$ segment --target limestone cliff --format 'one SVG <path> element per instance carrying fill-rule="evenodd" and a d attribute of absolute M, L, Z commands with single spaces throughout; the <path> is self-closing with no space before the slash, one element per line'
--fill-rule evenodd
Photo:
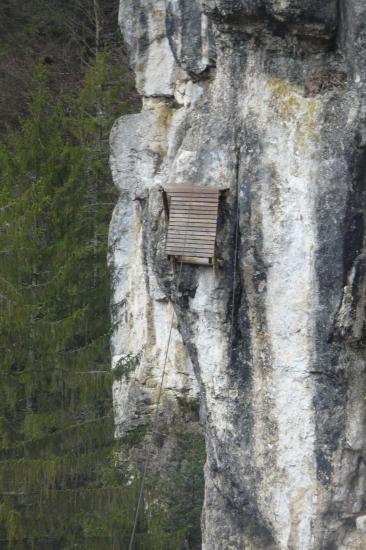
<path fill-rule="evenodd" d="M 364 0 L 121 0 L 120 22 L 143 101 L 142 113 L 118 119 L 111 133 L 111 166 L 120 197 L 111 225 L 111 265 L 113 276 L 113 360 L 116 365 L 127 353 L 140 358 L 114 390 L 119 435 L 147 421 L 154 411 L 172 311 L 176 314 L 164 388 L 162 414 L 170 414 L 181 398 L 200 401 L 201 420 L 206 439 L 205 498 L 202 521 L 204 550 L 269 549 L 305 550 L 366 548 L 360 517 L 366 514 L 365 330 L 366 274 L 365 223 L 366 187 L 366 6 Z M 229 188 L 221 204 L 217 245 L 222 264 L 216 275 L 210 268 L 184 265 L 179 285 L 164 251 L 166 227 L 160 186 L 184 184 Z"/>

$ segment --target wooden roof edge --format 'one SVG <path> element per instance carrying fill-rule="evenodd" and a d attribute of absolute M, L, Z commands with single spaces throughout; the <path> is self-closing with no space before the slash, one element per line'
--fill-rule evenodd
<path fill-rule="evenodd" d="M 176 186 L 161 186 L 160 190 L 167 193 L 182 192 L 192 192 L 212 194 L 215 193 L 221 193 L 229 190 L 229 187 L 221 188 L 206 187 L 192 186 L 186 186 L 178 185 Z"/>
<path fill-rule="evenodd" d="M 184 255 L 178 256 L 170 255 L 170 257 L 175 259 L 176 261 L 184 263 L 187 263 L 212 267 L 214 258 L 212 257 L 206 257 L 196 256 L 198 257 Z"/>

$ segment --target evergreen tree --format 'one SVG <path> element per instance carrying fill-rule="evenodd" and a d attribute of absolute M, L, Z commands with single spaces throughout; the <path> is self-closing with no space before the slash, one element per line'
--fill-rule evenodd
<path fill-rule="evenodd" d="M 38 68 L 29 102 L 29 115 L 0 150 L 0 338 L 2 349 L 0 399 L 0 473 L 2 497 L 0 512 L 3 528 L 0 538 L 8 540 L 12 548 L 22 541 L 39 549 L 49 539 L 49 547 L 66 548 L 87 536 L 110 540 L 110 532 L 103 528 L 109 523 L 101 519 L 105 504 L 100 496 L 108 489 L 101 486 L 100 470 L 111 458 L 114 431 L 112 414 L 109 346 L 109 282 L 106 269 L 107 228 L 116 197 L 108 171 L 107 142 L 110 125 L 124 105 L 127 75 L 110 63 L 108 53 L 101 52 L 89 70 L 77 97 L 65 96 L 55 97 L 50 91 L 44 66 Z M 108 499 L 122 488 L 117 486 L 108 490 Z"/>

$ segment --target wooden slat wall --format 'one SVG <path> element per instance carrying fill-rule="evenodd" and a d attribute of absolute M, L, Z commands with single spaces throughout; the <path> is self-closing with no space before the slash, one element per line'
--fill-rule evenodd
<path fill-rule="evenodd" d="M 168 255 L 182 257 L 199 258 L 206 261 L 214 258 L 217 224 L 219 196 L 219 190 L 203 188 L 185 187 L 164 188 L 170 200 L 169 209 L 169 221 L 166 251 Z"/>

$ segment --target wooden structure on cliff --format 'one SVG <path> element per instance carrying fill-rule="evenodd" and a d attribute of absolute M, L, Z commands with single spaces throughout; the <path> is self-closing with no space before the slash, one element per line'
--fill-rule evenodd
<path fill-rule="evenodd" d="M 205 265 L 213 265 L 215 261 L 215 255 L 218 213 L 220 189 L 184 186 L 175 186 L 163 188 L 164 207 L 169 221 L 166 248 L 167 255 L 175 261 Z"/>

